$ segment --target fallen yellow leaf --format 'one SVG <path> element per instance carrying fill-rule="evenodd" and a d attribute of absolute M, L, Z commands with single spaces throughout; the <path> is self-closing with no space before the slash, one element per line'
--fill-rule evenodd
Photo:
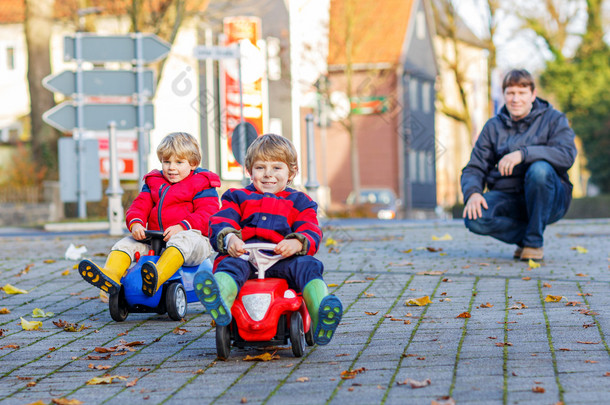
<path fill-rule="evenodd" d="M 455 318 L 471 318 L 471 314 L 468 312 L 464 312 L 460 314 Z"/>
<path fill-rule="evenodd" d="M 280 358 L 280 356 L 275 354 L 268 353 L 264 353 L 256 356 L 245 355 L 247 356 L 244 359 L 244 361 L 267 361 L 276 360 Z"/>
<path fill-rule="evenodd" d="M 545 298 L 545 302 L 559 302 L 563 299 L 568 299 L 564 296 L 552 295 L 547 295 Z"/>
<path fill-rule="evenodd" d="M 70 274 L 70 269 L 67 269 L 61 273 L 62 276 L 66 276 Z"/>
<path fill-rule="evenodd" d="M 36 330 L 43 326 L 41 321 L 28 321 L 20 317 L 21 321 L 21 325 L 24 331 L 25 330 Z"/>
<path fill-rule="evenodd" d="M 43 263 L 50 264 L 55 263 L 55 260 L 51 259 L 47 259 L 43 261 Z"/>
<path fill-rule="evenodd" d="M 325 246 L 328 247 L 337 245 L 337 243 L 334 239 L 330 238 L 327 238 L 326 243 L 325 241 Z"/>
<path fill-rule="evenodd" d="M 101 290 L 100 289 L 100 293 L 99 297 L 101 301 L 101 302 L 106 303 L 110 302 L 109 301 L 109 297 L 105 291 Z"/>
<path fill-rule="evenodd" d="M 53 400 L 52 398 L 52 403 L 58 405 L 79 405 L 83 404 L 83 402 L 76 399 L 58 398 L 54 398 Z"/>
<path fill-rule="evenodd" d="M 127 380 L 127 377 L 118 375 L 105 375 L 101 377 L 97 377 L 93 378 L 86 382 L 86 385 L 95 385 L 106 384 L 110 384 L 114 382 L 114 380 Z"/>
<path fill-rule="evenodd" d="M 46 312 L 45 314 L 45 311 L 39 308 L 35 308 L 32 312 L 32 316 L 35 318 L 41 318 L 54 316 L 54 313 L 52 312 Z"/>
<path fill-rule="evenodd" d="M 0 314 L 10 314 L 11 311 L 8 308 L 4 307 L 0 309 Z"/>
<path fill-rule="evenodd" d="M 581 246 L 576 246 L 571 248 L 572 250 L 576 250 L 579 253 L 583 253 L 581 254 L 588 253 L 588 249 L 585 248 Z"/>
<path fill-rule="evenodd" d="M 405 303 L 405 305 L 410 306 L 424 306 L 431 303 L 430 297 L 428 296 L 424 296 L 419 298 L 414 298 L 408 299 Z"/>
<path fill-rule="evenodd" d="M 73 265 L 72 269 L 76 270 L 77 268 L 78 270 L 78 264 L 74 264 L 76 265 Z"/>
<path fill-rule="evenodd" d="M 7 294 L 26 294 L 29 292 L 28 291 L 21 289 L 15 287 L 10 284 L 7 284 L 0 288 Z"/>
<path fill-rule="evenodd" d="M 438 237 L 434 235 L 432 236 L 432 240 L 435 241 L 448 241 L 453 240 L 452 236 L 450 234 L 446 233 L 446 234 L 440 237 Z"/>
<path fill-rule="evenodd" d="M 533 269 L 538 268 L 540 267 L 540 263 L 538 263 L 531 259 L 529 259 L 528 264 L 529 267 Z"/>

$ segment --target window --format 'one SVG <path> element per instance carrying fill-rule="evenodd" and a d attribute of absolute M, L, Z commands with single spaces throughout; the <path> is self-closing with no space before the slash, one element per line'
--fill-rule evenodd
<path fill-rule="evenodd" d="M 423 82 L 422 85 L 422 111 L 425 113 L 430 113 L 431 111 L 431 87 L 430 82 Z"/>
<path fill-rule="evenodd" d="M 410 105 L 409 106 L 412 111 L 417 110 L 418 108 L 418 83 L 417 79 L 413 78 L 410 79 L 409 88 L 409 101 Z"/>
<path fill-rule="evenodd" d="M 15 68 L 15 62 L 14 47 L 10 46 L 6 48 L 6 66 L 7 70 L 14 70 Z"/>
<path fill-rule="evenodd" d="M 416 37 L 421 40 L 425 39 L 426 35 L 426 25 L 425 16 L 424 12 L 420 10 L 420 11 L 417 12 L 416 17 Z"/>

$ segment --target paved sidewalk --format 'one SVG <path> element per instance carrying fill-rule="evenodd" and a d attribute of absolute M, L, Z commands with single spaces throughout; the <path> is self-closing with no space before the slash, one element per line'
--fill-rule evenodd
<path fill-rule="evenodd" d="M 546 229 L 545 261 L 537 269 L 512 259 L 514 247 L 468 233 L 460 222 L 424 222 L 336 221 L 325 224 L 325 241 L 332 238 L 337 244 L 322 247 L 318 256 L 326 265 L 325 281 L 344 302 L 345 316 L 330 345 L 307 347 L 303 358 L 294 358 L 290 350 L 278 349 L 279 359 L 267 362 L 244 361 L 245 356 L 262 354 L 259 350 L 233 348 L 229 361 L 216 361 L 215 332 L 200 303 L 190 304 L 185 323 L 172 322 L 166 315 L 132 314 L 120 324 L 111 320 L 107 306 L 98 297 L 98 290 L 83 281 L 64 255 L 70 243 L 85 245 L 94 259 L 102 262 L 116 238 L 103 234 L 0 236 L 0 287 L 8 283 L 29 293 L 10 295 L 0 290 L 0 307 L 11 311 L 0 316 L 0 402 L 8 404 L 49 403 L 58 397 L 78 400 L 84 403 L 259 404 L 425 404 L 438 403 L 478 404 L 606 404 L 610 390 L 610 243 L 610 220 L 562 221 Z M 68 332 L 52 324 L 61 320 L 88 327 L 78 332 Z M 104 385 L 86 385 L 88 380 L 106 375 L 125 377 Z M 44 323 L 40 330 L 24 331 L 19 324 L 19 318 Z M 406 300 L 428 296 L 432 303 L 424 306 L 405 306 Z M 143 342 L 108 353 L 97 353 L 93 349 L 118 347 L 123 342 Z M 35 307 L 55 314 L 49 318 L 32 318 Z M 563 297 L 559 302 L 546 302 L 548 295 Z M 453 240 L 434 240 L 448 234 Z M 466 312 L 472 317 L 457 317 Z"/>

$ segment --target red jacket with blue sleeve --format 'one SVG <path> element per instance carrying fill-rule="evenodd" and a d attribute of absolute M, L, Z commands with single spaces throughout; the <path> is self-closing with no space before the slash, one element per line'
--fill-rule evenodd
<path fill-rule="evenodd" d="M 201 168 L 197 168 L 184 179 L 177 183 L 170 183 L 159 170 L 154 170 L 144 176 L 144 184 L 141 191 L 126 212 L 126 223 L 129 230 L 135 223 L 139 223 L 149 230 L 162 230 L 179 223 L 185 230 L 194 229 L 200 230 L 203 236 L 208 236 L 209 230 L 209 217 L 219 210 L 219 201 L 216 189 L 221 183 L 217 174 Z"/>
<path fill-rule="evenodd" d="M 297 255 L 313 255 L 318 251 L 320 242 L 322 238 L 322 232 L 317 219 L 317 204 L 305 193 L 289 188 L 275 194 L 260 192 L 251 184 L 245 188 L 239 189 L 230 189 L 222 195 L 222 209 L 210 218 L 211 231 L 210 241 L 214 249 L 221 254 L 227 254 L 224 238 L 230 233 L 234 233 L 245 242 L 257 242 L 278 243 L 284 239 L 296 238 L 303 244 L 303 248 Z"/>

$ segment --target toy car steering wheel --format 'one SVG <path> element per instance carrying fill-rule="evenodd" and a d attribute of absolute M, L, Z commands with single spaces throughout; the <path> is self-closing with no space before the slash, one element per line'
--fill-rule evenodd
<path fill-rule="evenodd" d="M 162 249 L 166 247 L 166 243 L 164 239 L 163 231 L 151 230 L 145 230 L 145 234 L 146 238 L 150 241 L 151 248 L 155 253 L 155 255 L 160 255 Z"/>
<path fill-rule="evenodd" d="M 240 256 L 242 259 L 250 261 L 258 270 L 258 279 L 264 279 L 264 272 L 273 265 L 284 257 L 280 254 L 272 255 L 265 252 L 266 251 L 272 251 L 278 245 L 271 243 L 251 243 L 243 245 L 243 249 L 247 251 L 247 254 Z"/>

